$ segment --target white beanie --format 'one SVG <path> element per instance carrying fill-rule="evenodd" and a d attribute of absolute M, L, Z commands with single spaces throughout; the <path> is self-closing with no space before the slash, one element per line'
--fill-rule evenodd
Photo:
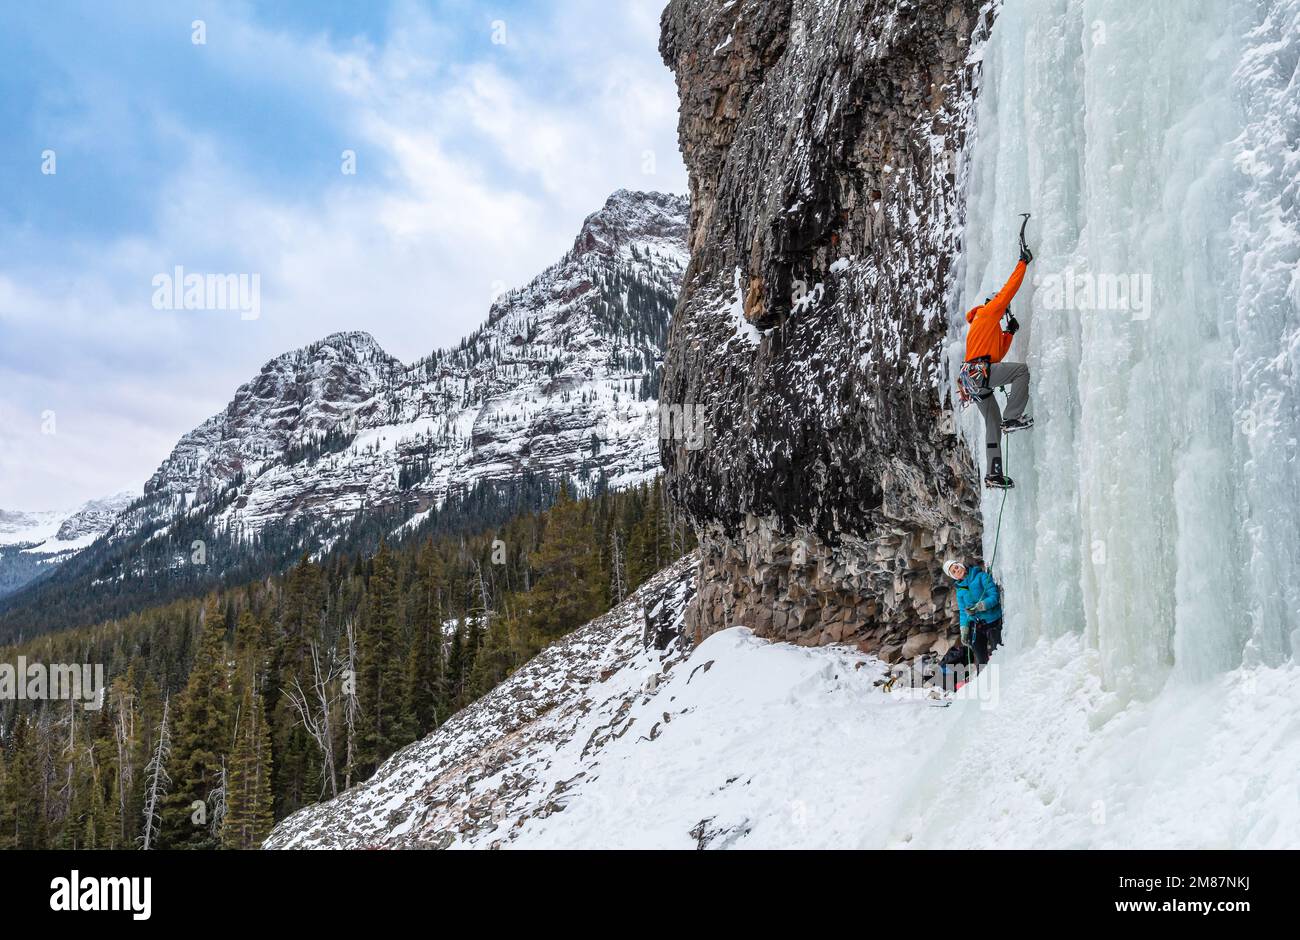
<path fill-rule="evenodd" d="M 957 576 L 954 573 L 954 568 L 959 567 L 965 567 L 961 561 L 957 559 L 951 559 L 945 563 L 943 569 L 945 573 L 954 578 Z"/>

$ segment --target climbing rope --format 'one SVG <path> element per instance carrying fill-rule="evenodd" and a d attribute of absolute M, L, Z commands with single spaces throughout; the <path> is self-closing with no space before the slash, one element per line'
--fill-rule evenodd
<path fill-rule="evenodd" d="M 995 540 L 989 564 L 989 575 L 993 575 L 1000 538 L 1000 532 L 1008 491 L 1003 489 L 1003 496 L 998 515 L 997 525 L 995 531 Z M 1004 474 L 1010 477 L 1009 454 L 1009 435 L 1003 432 L 1002 439 L 1002 446 L 1004 469 Z"/>
<path fill-rule="evenodd" d="M 1004 489 L 1002 500 L 999 510 L 994 543 L 988 567 L 989 576 L 994 578 L 994 571 L 1000 538 L 1001 525 L 1007 497 L 1009 490 Z M 1004 475 L 1010 477 L 1009 452 L 1009 435 L 1004 432 L 1002 436 L 1002 447 L 1004 470 Z M 973 643 L 966 646 L 966 666 L 969 671 L 973 652 Z M 972 641 L 974 637 L 974 627 L 972 627 Z"/>

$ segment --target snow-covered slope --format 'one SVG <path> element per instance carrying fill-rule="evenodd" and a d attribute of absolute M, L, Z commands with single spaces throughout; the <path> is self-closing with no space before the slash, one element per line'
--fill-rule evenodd
<path fill-rule="evenodd" d="M 488 696 L 386 762 L 372 779 L 332 801 L 305 809 L 279 824 L 268 848 L 457 847 L 601 848 L 1129 847 L 1293 847 L 1300 844 L 1300 740 L 1293 698 L 1300 671 L 1294 667 L 1239 670 L 1194 689 L 1182 688 L 1153 703 L 1127 704 L 1103 688 L 1099 657 L 1077 637 L 1063 638 L 1005 659 L 945 708 L 933 708 L 914 690 L 881 691 L 885 664 L 848 646 L 803 647 L 760 639 L 742 625 L 714 634 L 689 653 L 675 640 L 656 650 L 653 625 L 678 626 L 693 586 L 694 559 L 683 559 L 623 605 L 546 651 Z"/>
<path fill-rule="evenodd" d="M 499 822 L 547 816 L 563 808 L 565 792 L 589 772 L 583 762 L 631 728 L 626 716 L 659 675 L 669 674 L 686 657 L 678 633 L 683 609 L 693 590 L 695 558 L 687 557 L 659 573 L 615 609 L 545 649 L 487 696 L 453 716 L 436 732 L 391 756 L 369 780 L 327 803 L 306 808 L 280 824 L 267 847 L 447 846 L 455 842 L 490 845 Z M 656 735 L 658 730 L 638 725 L 638 734 Z"/>
<path fill-rule="evenodd" d="M 0 510 L 0 545 L 22 544 L 27 545 L 43 542 L 56 534 L 64 519 L 69 516 L 70 512 L 57 510 L 43 511 Z"/>

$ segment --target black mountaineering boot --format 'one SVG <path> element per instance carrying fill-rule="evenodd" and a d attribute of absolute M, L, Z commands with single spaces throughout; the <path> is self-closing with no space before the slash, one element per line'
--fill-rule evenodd
<path fill-rule="evenodd" d="M 1001 429 L 1004 434 L 1007 434 L 1022 430 L 1033 428 L 1033 418 L 1028 416 L 1022 417 L 1002 422 Z"/>
<path fill-rule="evenodd" d="M 985 488 L 1002 489 L 1010 489 L 1014 487 L 1013 481 L 1008 477 L 1003 474 L 1001 460 L 995 458 L 991 463 L 989 471 L 984 480 Z"/>

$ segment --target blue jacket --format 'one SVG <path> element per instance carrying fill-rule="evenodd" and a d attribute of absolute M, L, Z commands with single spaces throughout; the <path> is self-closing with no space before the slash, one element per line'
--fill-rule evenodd
<path fill-rule="evenodd" d="M 971 620 L 987 623 L 998 620 L 1002 617 L 999 592 L 993 578 L 978 566 L 973 566 L 968 569 L 966 576 L 957 583 L 957 596 L 961 626 L 965 627 Z M 973 613 L 968 612 L 969 605 L 984 601 L 985 610 Z"/>

